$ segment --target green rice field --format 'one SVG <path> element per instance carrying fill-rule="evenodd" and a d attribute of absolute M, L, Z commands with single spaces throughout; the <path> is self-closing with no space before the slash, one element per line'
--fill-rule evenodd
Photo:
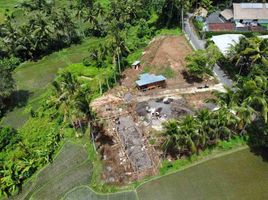
<path fill-rule="evenodd" d="M 80 63 L 84 57 L 88 56 L 89 49 L 95 47 L 105 39 L 101 38 L 91 38 L 86 40 L 82 43 L 77 45 L 73 45 L 70 47 L 57 52 L 51 54 L 36 62 L 32 61 L 29 61 L 22 64 L 15 70 L 14 74 L 14 78 L 17 86 L 17 90 L 23 93 L 28 93 L 28 98 L 26 106 L 33 107 L 37 105 L 45 92 L 47 87 L 54 79 L 58 70 L 66 67 L 74 63 Z M 19 107 L 10 112 L 3 118 L 1 123 L 17 128 L 21 127 L 27 120 L 29 115 L 24 106 L 23 107 Z"/>
<path fill-rule="evenodd" d="M 198 199 L 203 200 L 254 200 L 261 200 L 268 199 L 268 161 L 263 161 L 262 157 L 254 155 L 249 149 L 240 150 L 236 152 L 204 162 L 175 173 L 152 180 L 141 185 L 136 190 L 109 194 L 100 194 L 95 192 L 89 187 L 91 170 L 91 165 L 88 161 L 85 149 L 79 145 L 68 143 L 67 142 L 53 163 L 45 168 L 24 187 L 23 193 L 19 195 L 16 199 L 40 199 L 87 200 L 194 200 Z"/>
<path fill-rule="evenodd" d="M 256 156 L 247 149 L 246 149 L 218 158 L 197 165 L 176 173 L 154 180 L 144 184 L 137 189 L 139 200 L 197 200 L 195 199 L 204 200 L 261 200 L 268 199 L 268 162 L 262 160 L 262 157 Z"/>
<path fill-rule="evenodd" d="M 137 195 L 135 191 L 124 192 L 111 194 L 107 195 L 103 194 L 98 194 L 93 191 L 88 187 L 87 186 L 83 186 L 81 187 L 75 188 L 75 189 L 66 194 L 66 195 L 64 198 L 64 200 L 136 200 L 138 199 Z"/>
<path fill-rule="evenodd" d="M 67 142 L 62 148 L 52 163 L 47 166 L 38 173 L 33 177 L 22 187 L 22 191 L 19 195 L 15 197 L 16 200 L 27 199 L 39 199 L 37 200 L 46 199 L 59 199 L 66 193 L 70 190 L 79 185 L 85 185 L 90 183 L 91 176 L 92 172 L 92 165 L 88 158 L 88 153 L 86 148 L 78 144 Z"/>

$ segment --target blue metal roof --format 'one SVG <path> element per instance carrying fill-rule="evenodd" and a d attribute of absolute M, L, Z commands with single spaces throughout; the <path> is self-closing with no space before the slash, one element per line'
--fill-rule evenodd
<path fill-rule="evenodd" d="M 166 79 L 163 75 L 159 75 L 157 76 L 153 74 L 145 73 L 143 74 L 141 74 L 139 78 L 141 80 L 136 81 L 136 84 L 141 87 L 142 86 L 143 86 L 154 83 L 162 81 L 165 81 Z"/>

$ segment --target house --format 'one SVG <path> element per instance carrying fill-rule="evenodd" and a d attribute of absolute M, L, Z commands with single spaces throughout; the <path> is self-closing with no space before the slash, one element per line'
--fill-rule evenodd
<path fill-rule="evenodd" d="M 201 22 L 205 21 L 206 16 L 207 18 L 208 12 L 205 8 L 199 7 L 201 8 L 199 8 L 195 11 L 194 15 L 196 19 L 196 20 Z"/>
<path fill-rule="evenodd" d="M 209 23 L 207 27 L 209 31 L 218 32 L 226 31 L 227 32 L 229 31 L 230 32 L 235 30 L 235 24 L 231 23 Z"/>
<path fill-rule="evenodd" d="M 220 16 L 226 20 L 227 21 L 231 22 L 232 21 L 234 17 L 233 10 L 231 9 L 226 9 L 220 12 Z"/>
<path fill-rule="evenodd" d="M 206 30 L 209 31 L 217 32 L 218 31 L 234 31 L 235 29 L 235 24 L 231 22 L 230 15 L 230 11 L 224 10 L 224 13 L 223 11 L 221 12 L 217 11 L 210 14 L 206 20 Z M 226 18 L 230 20 L 228 22 L 226 19 Z"/>
<path fill-rule="evenodd" d="M 257 27 L 257 24 L 268 24 L 268 3 L 233 3 L 233 7 L 234 21 L 237 22 L 245 24 L 250 24 L 254 25 L 254 23 Z"/>
<path fill-rule="evenodd" d="M 223 31 L 254 32 L 263 32 L 267 31 L 268 27 L 268 3 L 233 3 L 233 9 L 226 9 L 222 11 L 217 11 L 209 15 L 206 21 L 206 31 Z"/>
<path fill-rule="evenodd" d="M 211 39 L 218 48 L 223 55 L 226 56 L 227 56 L 228 53 L 231 46 L 236 44 L 239 43 L 240 38 L 245 36 L 241 34 L 222 34 L 224 35 L 213 36 Z"/>
<path fill-rule="evenodd" d="M 165 87 L 166 85 L 166 79 L 165 77 L 161 75 L 157 75 L 146 73 L 139 75 L 139 79 L 140 80 L 136 81 L 137 88 L 144 91 L 152 89 L 161 87 Z"/>
<path fill-rule="evenodd" d="M 138 70 L 140 68 L 141 64 L 141 62 L 137 60 L 138 61 L 133 62 L 132 67 L 133 69 Z"/>
<path fill-rule="evenodd" d="M 218 48 L 223 55 L 226 57 L 230 49 L 230 47 L 238 43 L 239 43 L 240 38 L 245 37 L 244 35 L 240 34 L 222 34 L 224 35 L 213 36 L 211 39 Z M 257 37 L 264 39 L 268 39 L 268 35 L 264 35 L 260 36 Z"/>

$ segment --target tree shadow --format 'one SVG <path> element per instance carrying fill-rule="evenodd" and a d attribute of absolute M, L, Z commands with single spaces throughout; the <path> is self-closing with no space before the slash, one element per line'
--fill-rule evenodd
<path fill-rule="evenodd" d="M 262 147 L 250 146 L 250 151 L 255 154 L 255 155 L 260 156 L 262 157 L 263 161 L 268 162 L 268 148 Z"/>
<path fill-rule="evenodd" d="M 29 99 L 30 95 L 34 94 L 33 93 L 26 90 L 16 90 L 18 91 L 14 91 L 10 96 L 10 97 L 5 100 L 5 102 L 9 110 L 13 110 L 15 108 L 20 108 L 26 106 L 27 103 Z"/>
<path fill-rule="evenodd" d="M 250 148 L 250 151 L 256 155 L 262 157 L 263 161 L 268 162 L 268 136 L 266 135 L 266 131 L 268 127 L 268 123 L 267 125 L 262 119 L 256 119 L 247 129 L 249 137 L 248 140 L 248 144 Z"/>
<path fill-rule="evenodd" d="M 190 75 L 186 70 L 183 70 L 182 73 L 183 77 L 186 81 L 186 82 L 190 84 L 196 83 L 200 83 L 204 80 L 195 76 Z"/>

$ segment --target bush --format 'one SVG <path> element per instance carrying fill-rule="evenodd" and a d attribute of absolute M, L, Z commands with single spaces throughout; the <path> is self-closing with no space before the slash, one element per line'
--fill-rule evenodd
<path fill-rule="evenodd" d="M 1 127 L 0 128 L 0 150 L 3 151 L 8 145 L 12 146 L 13 145 L 19 141 L 19 135 L 18 135 L 16 130 L 11 128 Z"/>
<path fill-rule="evenodd" d="M 2 60 L 0 60 L 0 67 L 5 67 L 6 69 L 13 70 L 20 64 L 20 59 L 16 57 L 12 57 L 10 58 L 5 58 Z"/>
<path fill-rule="evenodd" d="M 83 59 L 83 65 L 88 67 L 89 66 L 91 65 L 91 59 L 88 57 L 87 57 Z"/>

